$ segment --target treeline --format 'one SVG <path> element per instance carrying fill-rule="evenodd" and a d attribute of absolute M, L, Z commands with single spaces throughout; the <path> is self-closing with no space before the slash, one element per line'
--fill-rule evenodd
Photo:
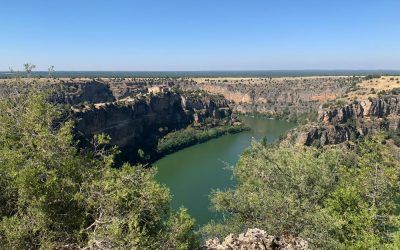
<path fill-rule="evenodd" d="M 316 122 L 317 120 L 318 114 L 316 111 L 312 111 L 298 114 L 296 113 L 291 113 L 289 107 L 286 107 L 285 109 L 280 112 L 278 112 L 274 114 L 267 114 L 256 112 L 251 113 L 252 116 L 259 117 L 273 118 L 274 119 L 286 121 L 295 123 L 303 125 L 310 122 Z M 250 115 L 248 114 L 241 114 L 244 115 Z"/>
<path fill-rule="evenodd" d="M 214 191 L 211 197 L 214 210 L 223 214 L 224 221 L 220 223 L 212 222 L 201 229 L 205 237 L 223 237 L 231 233 L 239 233 L 248 228 L 261 228 L 273 235 L 287 235 L 298 236 L 308 241 L 311 247 L 317 249 L 400 249 L 400 216 L 399 218 L 400 164 L 392 155 L 390 146 L 386 142 L 386 135 L 380 134 L 358 142 L 353 149 L 342 146 L 319 148 L 288 145 L 284 142 L 272 145 L 261 142 L 254 142 L 251 148 L 244 152 L 234 170 L 234 176 L 237 182 L 236 188 Z"/>
<path fill-rule="evenodd" d="M 226 125 L 220 125 L 215 127 L 209 128 L 196 128 L 192 126 L 188 126 L 187 128 L 172 132 L 168 134 L 159 140 L 157 147 L 157 152 L 163 155 L 168 154 L 192 145 L 204 142 L 211 139 L 227 134 L 232 134 L 241 132 L 250 129 L 243 124 L 237 125 L 232 125 L 228 124 Z"/>
<path fill-rule="evenodd" d="M 377 79 L 381 78 L 381 75 L 375 74 L 371 74 L 364 77 L 365 80 Z"/>
<path fill-rule="evenodd" d="M 0 100 L 0 249 L 78 249 L 82 248 L 99 249 L 192 249 L 197 247 L 197 238 L 193 231 L 194 221 L 184 209 L 175 212 L 170 209 L 170 190 L 154 181 L 154 169 L 145 169 L 140 166 L 125 164 L 120 169 L 114 168 L 114 160 L 117 153 L 117 148 L 106 149 L 102 146 L 109 142 L 108 136 L 98 136 L 93 140 L 91 150 L 78 149 L 72 133 L 73 122 L 69 120 L 62 121 L 61 111 L 58 107 L 47 102 L 45 95 L 34 91 L 28 94 L 16 94 Z"/>

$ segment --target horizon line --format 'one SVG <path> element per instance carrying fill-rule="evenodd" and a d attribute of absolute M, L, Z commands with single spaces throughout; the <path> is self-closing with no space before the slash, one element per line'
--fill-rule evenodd
<path fill-rule="evenodd" d="M 54 70 L 54 72 L 246 72 L 269 71 L 399 71 L 400 73 L 400 69 L 377 69 L 252 69 L 240 70 L 236 69 L 228 70 L 230 69 L 216 70 L 70 70 L 64 69 L 58 70 Z M 15 70 L 11 72 L 10 70 L 0 70 L 1 73 L 6 72 L 10 73 L 25 72 L 25 70 Z M 40 72 L 48 72 L 48 70 L 35 70 L 31 73 Z"/>

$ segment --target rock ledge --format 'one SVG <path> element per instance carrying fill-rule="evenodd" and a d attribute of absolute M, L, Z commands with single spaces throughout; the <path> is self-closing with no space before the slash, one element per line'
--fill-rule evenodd
<path fill-rule="evenodd" d="M 281 237 L 268 235 L 265 231 L 256 228 L 254 229 L 249 229 L 244 233 L 240 234 L 237 236 L 233 234 L 228 235 L 221 244 L 220 239 L 210 239 L 205 242 L 204 246 L 201 247 L 202 250 L 238 250 L 270 250 L 274 249 L 295 250 L 302 250 L 309 249 L 307 241 L 297 237 L 287 236 L 283 236 Z"/>

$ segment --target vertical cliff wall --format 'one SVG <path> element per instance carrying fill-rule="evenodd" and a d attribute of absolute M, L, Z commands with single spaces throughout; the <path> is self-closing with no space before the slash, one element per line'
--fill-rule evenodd
<path fill-rule="evenodd" d="M 400 97 L 397 95 L 390 95 L 377 98 L 370 98 L 366 100 L 359 101 L 355 101 L 341 107 L 334 107 L 324 108 L 320 107 L 318 119 L 318 124 L 304 128 L 298 135 L 298 143 L 307 145 L 311 145 L 315 143 L 322 145 L 331 144 L 335 144 L 359 138 L 378 131 L 386 131 L 391 130 L 395 132 L 400 132 Z"/>
<path fill-rule="evenodd" d="M 141 95 L 135 98 L 130 98 L 111 103 L 99 104 L 93 106 L 74 110 L 74 116 L 77 121 L 75 129 L 81 140 L 87 143 L 95 134 L 104 133 L 110 135 L 112 139 L 111 144 L 120 146 L 122 153 L 122 158 L 133 161 L 138 159 L 138 150 L 141 149 L 147 154 L 155 154 L 156 147 L 159 139 L 163 136 L 170 132 L 184 128 L 193 123 L 200 123 L 208 118 L 215 119 L 229 119 L 231 115 L 231 111 L 226 100 L 220 97 L 201 94 L 181 94 L 169 92 L 156 95 Z"/>

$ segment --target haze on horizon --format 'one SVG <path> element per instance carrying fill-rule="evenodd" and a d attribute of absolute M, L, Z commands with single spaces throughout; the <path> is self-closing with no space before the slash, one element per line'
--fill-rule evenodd
<path fill-rule="evenodd" d="M 157 70 L 288 70 L 311 69 L 400 69 L 400 21 L 399 16 L 400 0 L 353 0 L 322 1 L 318 0 L 290 1 L 261 1 L 219 0 L 189 1 L 185 0 L 99 1 L 49 1 L 6 0 L 1 2 L 0 29 L 0 71 L 6 71 L 12 66 L 15 70 L 22 69 L 22 63 L 30 62 L 37 65 L 36 70 L 46 70 L 48 66 L 54 65 L 56 70 L 125 70 L 134 71 Z"/>

